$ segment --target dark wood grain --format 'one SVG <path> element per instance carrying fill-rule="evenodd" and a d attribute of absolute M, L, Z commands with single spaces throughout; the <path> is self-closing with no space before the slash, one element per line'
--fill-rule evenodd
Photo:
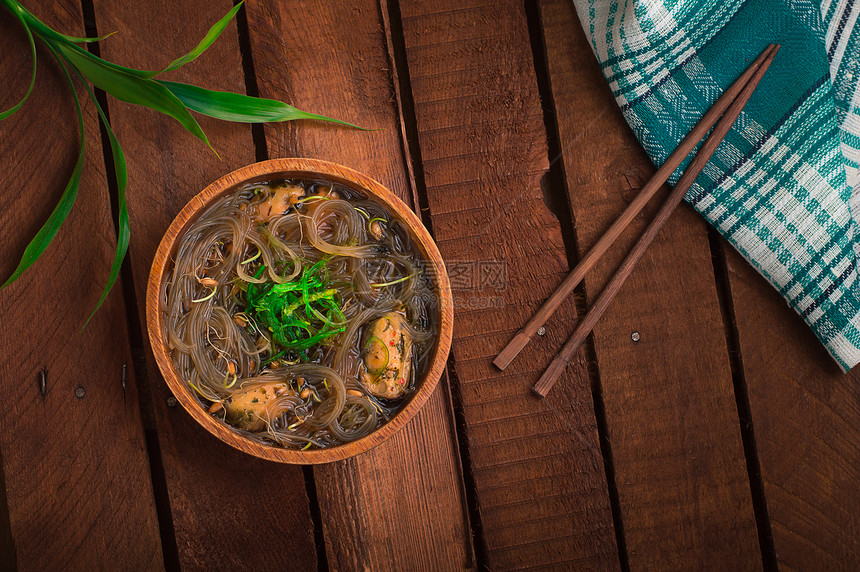
<path fill-rule="evenodd" d="M 545 396 L 607 309 L 663 226 L 669 219 L 735 122 L 766 72 L 779 47 L 771 44 L 742 75 L 740 82 L 747 78 L 736 98 L 731 103 L 695 155 L 676 184 L 625 258 L 614 272 L 574 332 L 533 388 L 537 394 Z M 683 151 L 689 145 L 689 152 L 695 144 L 688 140 L 677 149 Z M 649 187 L 658 175 L 656 174 L 643 188 Z M 714 107 L 720 106 L 719 100 Z"/>
<path fill-rule="evenodd" d="M 279 465 L 236 451 L 207 433 L 180 408 L 169 408 L 165 401 L 171 395 L 148 351 L 149 379 L 180 562 L 185 569 L 282 568 L 287 561 L 297 569 L 316 569 L 316 551 L 303 474 L 299 467 Z M 221 160 L 170 119 L 150 111 L 111 100 L 110 111 L 115 130 L 129 158 L 129 207 L 132 234 L 131 259 L 142 324 L 147 280 L 153 256 L 165 230 L 186 201 L 225 173 L 255 160 L 250 127 L 200 118 L 200 123 L 221 156 Z M 120 31 L 101 47 L 106 58 L 145 69 L 157 69 L 194 47 L 209 27 L 232 7 L 230 2 L 189 1 L 156 5 L 100 0 L 93 3 L 99 32 Z M 234 22 L 200 59 L 170 75 L 171 79 L 191 82 L 207 88 L 245 92 L 236 26 Z"/>
<path fill-rule="evenodd" d="M 331 569 L 617 569 L 619 561 L 590 385 L 605 411 L 607 464 L 614 470 L 625 562 L 632 569 L 756 569 L 762 566 L 705 225 L 685 206 L 673 215 L 594 333 L 593 379 L 580 352 L 544 402 L 532 397 L 529 388 L 577 324 L 572 298 L 503 374 L 493 369 L 491 359 L 549 296 L 569 268 L 557 219 L 543 206 L 540 182 L 550 163 L 522 1 L 494 3 L 402 0 L 403 28 L 422 164 L 433 227 L 454 279 L 457 313 L 451 374 L 475 491 L 484 560 L 475 561 L 447 377 L 411 423 L 379 447 L 352 459 L 312 469 L 323 533 L 315 539 L 303 472 L 235 451 L 204 431 L 180 408 L 167 407 L 168 390 L 151 355 L 135 380 L 120 285 L 87 328 L 80 330 L 106 279 L 115 241 L 95 109 L 84 108 L 89 142 L 80 194 L 68 221 L 40 262 L 0 295 L 0 380 L 7 392 L 0 425 L 0 569 L 160 569 L 164 564 L 141 420 L 160 445 L 180 565 L 186 569 L 318 569 L 315 542 L 323 541 Z M 860 374 L 843 375 L 801 320 L 749 265 L 728 248 L 728 279 L 736 323 L 741 405 L 748 393 L 752 474 L 760 466 L 763 495 L 758 499 L 781 569 L 859 569 Z M 380 130 L 366 133 L 310 122 L 265 127 L 269 156 L 294 155 L 340 161 L 381 181 L 412 206 L 416 192 L 403 134 L 392 50 L 399 49 L 388 29 L 386 0 L 360 2 L 259 0 L 248 5 L 252 63 L 263 94 Z M 539 0 L 552 99 L 548 101 L 564 153 L 562 163 L 580 252 L 591 246 L 655 171 L 619 115 L 568 0 Z M 110 99 L 111 116 L 130 163 L 131 264 L 141 319 L 150 264 L 164 230 L 188 199 L 220 176 L 255 160 L 250 127 L 200 119 L 222 160 L 166 117 Z M 72 169 L 77 143 L 74 107 L 64 80 L 42 50 L 37 90 L 22 112 L 0 123 L 0 189 L 3 198 L 0 273 L 11 273 L 28 240 L 48 216 Z M 121 32 L 101 44 L 103 56 L 153 70 L 192 48 L 210 25 L 230 8 L 231 2 L 134 3 L 94 0 L 99 33 Z M 170 78 L 241 92 L 245 86 L 236 27 L 233 23 L 208 53 Z M 15 20 L 0 8 L 0 110 L 16 102 L 30 78 L 26 41 Z M 657 206 L 651 205 L 585 283 L 591 302 Z M 81 36 L 80 2 L 27 2 L 27 6 L 50 24 Z M 36 378 L 44 368 L 48 389 L 42 397 Z M 125 392 L 120 385 L 123 363 L 129 365 Z"/>
<path fill-rule="evenodd" d="M 451 272 L 456 306 L 454 358 L 477 497 L 489 569 L 508 570 L 535 567 L 616 569 L 619 564 L 585 363 L 578 362 L 560 382 L 556 392 L 544 401 L 532 396 L 530 386 L 552 357 L 551 347 L 569 335 L 576 315 L 571 305 L 561 309 L 548 324 L 548 333 L 526 349 L 515 366 L 503 373 L 492 367 L 492 358 L 546 298 L 568 269 L 559 224 L 542 202 L 540 179 L 548 167 L 546 137 L 522 2 L 480 3 L 407 1 L 400 6 L 421 154 L 434 233 Z"/>
<path fill-rule="evenodd" d="M 119 283 L 85 330 L 81 329 L 99 298 L 110 269 L 115 239 L 95 108 L 87 100 L 84 112 L 87 136 L 85 161 L 78 199 L 68 219 L 42 258 L 14 284 L 0 292 L 0 373 L 6 405 L 0 414 L 0 448 L 9 515 L 3 514 L 2 569 L 100 569 L 109 561 L 119 569 L 158 569 L 163 566 L 158 527 L 133 374 L 127 377 L 125 391 L 121 384 L 122 366 L 131 363 L 124 307 Z M 77 118 L 71 91 L 49 52 L 39 49 L 40 64 L 35 91 L 23 109 L 0 124 L 0 184 L 3 257 L 0 266 L 3 280 L 12 272 L 27 242 L 44 222 L 69 179 L 79 150 Z M 0 10 L 0 69 L 4 84 L 0 108 L 8 108 L 22 96 L 30 77 L 30 51 L 19 24 L 5 10 Z M 74 35 L 84 35 L 78 1 L 33 4 L 30 9 L 49 24 Z M 42 395 L 36 377 L 44 369 L 46 394 Z M 81 399 L 74 396 L 78 386 L 86 392 Z"/>
<path fill-rule="evenodd" d="M 734 306 L 744 378 L 748 389 L 751 417 L 775 551 L 780 568 L 791 570 L 838 569 L 860 569 L 860 524 L 857 519 L 860 509 L 857 485 L 860 479 L 860 374 L 856 368 L 848 375 L 843 374 L 800 317 L 793 312 L 778 294 L 736 251 L 727 246 L 728 274 Z"/>
<path fill-rule="evenodd" d="M 705 225 L 689 209 L 680 209 L 664 228 L 593 333 L 630 568 L 685 569 L 760 568 L 761 560 L 728 358 Z M 569 1 L 547 0 L 540 3 L 550 78 L 569 193 L 580 250 L 588 248 L 627 204 L 626 189 L 641 185 L 654 171 L 618 111 Z M 585 282 L 589 300 L 600 290 L 650 216 L 646 214 L 633 224 Z M 630 338 L 634 330 L 641 338 L 637 343 Z"/>
<path fill-rule="evenodd" d="M 313 157 L 342 163 L 377 179 L 411 206 L 413 193 L 404 160 L 398 111 L 382 13 L 376 1 L 344 3 L 333 1 L 284 2 L 252 1 L 247 6 L 252 52 L 261 96 L 283 99 L 299 107 L 356 123 L 379 131 L 363 132 L 317 123 L 302 123 L 266 126 L 266 138 L 270 157 L 289 156 Z M 474 567 L 470 530 L 466 515 L 451 409 L 444 380 L 412 422 L 382 445 L 355 458 L 314 469 L 329 565 L 334 569 L 454 569 Z"/>

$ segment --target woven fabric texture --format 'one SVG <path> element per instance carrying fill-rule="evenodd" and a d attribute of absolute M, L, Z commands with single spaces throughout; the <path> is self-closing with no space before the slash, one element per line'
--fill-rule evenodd
<path fill-rule="evenodd" d="M 574 0 L 578 15 L 622 113 L 654 163 L 661 165 L 689 130 L 769 43 L 781 44 L 780 51 L 745 110 L 684 199 L 703 216 L 780 292 L 790 306 L 801 315 L 845 372 L 860 361 L 860 300 L 858 294 L 856 217 L 860 210 L 857 192 L 860 161 L 860 94 L 858 90 L 860 26 L 855 26 L 860 8 L 851 0 L 818 3 L 800 0 Z M 674 183 L 688 163 L 684 163 L 669 181 Z"/>

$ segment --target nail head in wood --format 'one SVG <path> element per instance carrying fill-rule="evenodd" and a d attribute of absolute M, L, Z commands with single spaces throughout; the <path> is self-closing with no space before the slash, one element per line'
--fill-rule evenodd
<path fill-rule="evenodd" d="M 43 397 L 46 395 L 47 387 L 47 373 L 45 368 L 43 368 L 38 372 L 37 377 L 38 387 L 40 392 Z"/>

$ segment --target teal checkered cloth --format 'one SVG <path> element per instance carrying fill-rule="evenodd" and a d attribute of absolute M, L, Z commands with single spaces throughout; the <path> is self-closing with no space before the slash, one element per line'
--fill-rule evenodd
<path fill-rule="evenodd" d="M 661 164 L 704 113 L 770 42 L 781 44 L 780 51 L 735 126 L 685 197 L 780 293 L 803 318 L 845 372 L 860 361 L 860 301 L 856 258 L 860 250 L 855 239 L 855 218 L 860 212 L 857 175 L 860 162 L 860 26 L 854 26 L 860 13 L 860 0 L 824 0 L 820 4 L 802 0 L 574 0 L 579 17 L 624 117 L 655 164 Z M 683 164 L 669 182 L 674 183 L 687 164 Z"/>

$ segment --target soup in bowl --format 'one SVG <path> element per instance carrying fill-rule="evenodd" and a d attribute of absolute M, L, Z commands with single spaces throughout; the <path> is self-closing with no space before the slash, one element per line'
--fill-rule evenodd
<path fill-rule="evenodd" d="M 441 375 L 451 344 L 452 310 L 450 283 L 436 245 L 412 210 L 379 183 L 349 168 L 322 161 L 303 159 L 278 159 L 250 165 L 219 179 L 189 202 L 169 227 L 155 255 L 147 292 L 147 328 L 158 365 L 176 399 L 202 426 L 226 443 L 259 457 L 289 463 L 320 463 L 346 458 L 376 446 L 408 422 L 429 397 Z"/>

